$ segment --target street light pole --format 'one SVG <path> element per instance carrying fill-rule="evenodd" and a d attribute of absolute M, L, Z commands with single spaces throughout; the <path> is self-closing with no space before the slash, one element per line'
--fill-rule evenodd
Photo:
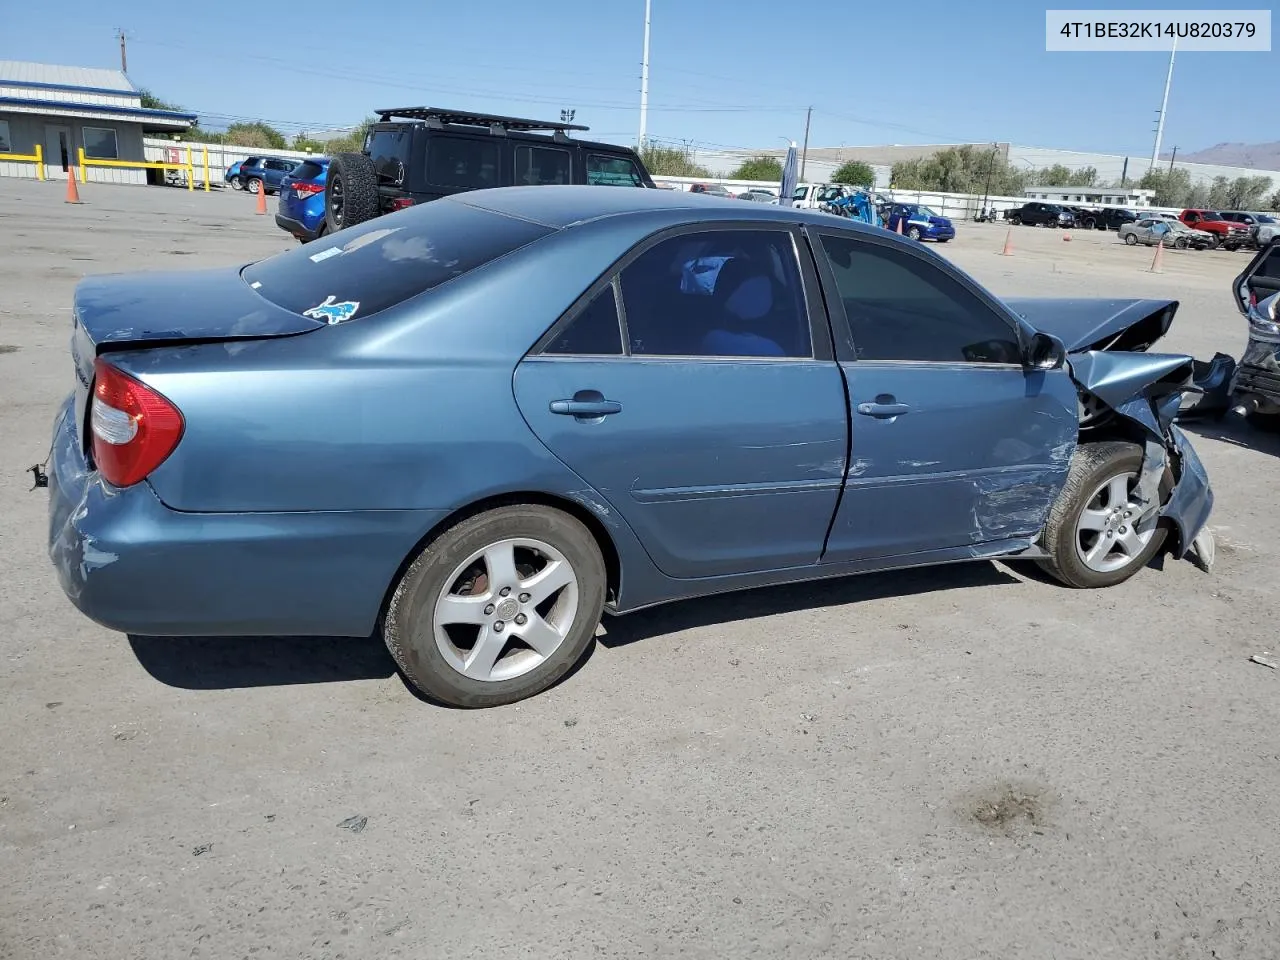
<path fill-rule="evenodd" d="M 645 145 L 647 121 L 650 37 L 651 0 L 645 0 L 645 17 L 641 85 L 641 99 L 638 147 L 642 151 Z"/>
<path fill-rule="evenodd" d="M 1173 41 L 1168 69 L 1161 107 L 1157 123 L 1153 153 L 1149 170 L 1154 170 L 1159 160 L 1159 153 L 1162 139 L 1165 120 L 1176 51 L 1176 35 Z"/>

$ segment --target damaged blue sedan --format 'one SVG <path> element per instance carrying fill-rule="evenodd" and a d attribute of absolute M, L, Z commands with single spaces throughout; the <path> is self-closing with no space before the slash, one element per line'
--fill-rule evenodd
<path fill-rule="evenodd" d="M 431 699 L 466 707 L 512 703 L 562 679 L 591 645 L 600 616 L 718 592 L 865 572 L 989 558 L 1030 558 L 1071 588 L 1109 587 L 1137 573 L 1160 552 L 1211 559 L 1209 481 L 1174 419 L 1184 394 L 1195 389 L 1192 358 L 1148 351 L 1171 325 L 1176 301 L 1001 300 L 921 245 L 865 225 L 789 208 L 714 202 L 667 191 L 623 191 L 594 187 L 530 187 L 471 192 L 395 213 L 242 268 L 85 279 L 75 293 L 72 342 L 75 388 L 57 415 L 49 470 L 50 554 L 66 593 L 81 612 L 112 629 L 146 635 L 381 635 L 407 679 Z"/>

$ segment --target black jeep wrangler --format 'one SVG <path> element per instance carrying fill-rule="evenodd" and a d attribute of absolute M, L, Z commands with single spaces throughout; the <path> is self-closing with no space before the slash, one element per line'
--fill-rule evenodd
<path fill-rule="evenodd" d="M 379 120 L 370 126 L 362 153 L 335 153 L 330 160 L 325 197 L 326 226 L 330 232 L 371 219 L 382 214 L 464 191 L 514 185 L 585 184 L 651 188 L 655 185 L 636 152 L 628 147 L 570 139 L 569 131 L 587 131 L 585 126 L 421 107 L 378 110 Z"/>

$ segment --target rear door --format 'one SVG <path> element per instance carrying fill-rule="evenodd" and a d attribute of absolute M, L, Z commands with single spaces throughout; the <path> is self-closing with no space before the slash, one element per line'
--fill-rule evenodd
<path fill-rule="evenodd" d="M 700 578 L 817 563 L 840 495 L 847 453 L 848 419 L 843 381 L 834 357 L 812 263 L 796 230 L 774 223 L 701 226 L 652 237 L 588 291 L 516 369 L 515 392 L 521 411 L 542 442 L 630 524 L 661 571 L 674 578 Z"/>
<path fill-rule="evenodd" d="M 823 229 L 815 232 L 814 244 L 835 334 L 836 352 L 848 382 L 852 425 L 849 475 L 824 561 L 886 558 L 1035 536 L 1064 481 L 1078 432 L 1076 391 L 1066 371 L 1024 371 L 1015 319 L 941 258 L 876 235 Z"/>

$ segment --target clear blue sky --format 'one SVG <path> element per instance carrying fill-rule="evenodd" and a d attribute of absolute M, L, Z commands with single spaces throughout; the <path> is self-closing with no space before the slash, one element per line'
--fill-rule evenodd
<path fill-rule="evenodd" d="M 764 147 L 803 137 L 805 106 L 814 105 L 811 146 L 998 140 L 1031 145 L 1135 154 L 1149 153 L 1168 57 L 1160 53 L 1045 53 L 1044 5 L 1018 0 L 914 0 L 908 3 L 767 2 L 756 0 L 653 0 L 649 136 L 665 140 L 734 147 Z M 115 27 L 128 31 L 129 74 L 135 83 L 201 114 L 208 126 L 222 126 L 231 118 L 263 118 L 288 132 L 351 125 L 378 107 L 428 105 L 548 118 L 571 106 L 599 138 L 627 142 L 637 135 L 644 0 L 486 0 L 482 2 L 309 0 L 304 3 L 187 3 L 170 0 L 59 0 L 51 5 L 0 0 L 0 58 L 105 67 L 119 66 Z M 1202 53 L 1179 53 L 1163 144 L 1188 152 L 1222 141 L 1275 141 L 1280 130 L 1260 120 L 1280 115 L 1268 102 L 1280 65 L 1277 53 Z M 1210 8 L 1209 1 L 1190 5 L 1164 1 L 1162 8 Z M 1096 1 L 1078 6 L 1124 8 Z"/>

